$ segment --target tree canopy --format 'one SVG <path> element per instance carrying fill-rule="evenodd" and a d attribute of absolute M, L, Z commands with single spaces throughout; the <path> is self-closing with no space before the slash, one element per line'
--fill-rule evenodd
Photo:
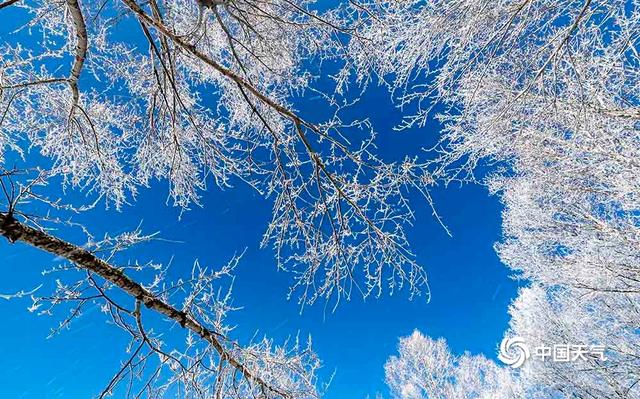
<path fill-rule="evenodd" d="M 0 44 L 0 181 L 4 195 L 0 211 L 0 232 L 11 242 L 23 242 L 69 261 L 57 271 L 74 271 L 75 282 L 59 282 L 55 292 L 34 297 L 32 310 L 47 314 L 66 309 L 60 328 L 67 326 L 89 304 L 100 303 L 107 318 L 132 339 L 122 367 L 99 396 L 158 397 L 179 393 L 185 397 L 246 398 L 311 398 L 320 396 L 316 374 L 320 363 L 308 344 L 295 340 L 280 347 L 268 339 L 242 346 L 233 340 L 224 316 L 233 309 L 228 280 L 239 255 L 218 271 L 194 263 L 191 279 L 171 282 L 163 266 L 155 263 L 119 265 L 115 255 L 156 236 L 137 230 L 94 240 L 90 226 L 77 226 L 69 216 L 99 207 L 134 207 L 140 189 L 167 183 L 169 203 L 187 213 L 208 189 L 248 185 L 272 204 L 272 217 L 261 244 L 274 250 L 277 266 L 292 277 L 291 291 L 302 305 L 396 292 L 404 288 L 411 297 L 430 296 L 425 269 L 416 262 L 406 233 L 415 218 L 408 192 L 419 193 L 442 225 L 428 190 L 435 184 L 483 184 L 503 201 L 503 239 L 495 247 L 503 263 L 528 284 L 511 306 L 508 336 L 516 335 L 533 344 L 606 344 L 608 360 L 560 363 L 529 361 L 518 371 L 508 370 L 481 356 L 451 355 L 444 342 L 417 333 L 400 341 L 399 356 L 390 358 L 385 369 L 392 394 L 400 398 L 589 397 L 623 398 L 639 396 L 640 219 L 640 4 L 635 0 L 583 1 L 353 0 L 324 5 L 310 0 L 103 0 L 9 0 L 0 3 L 0 13 L 15 12 L 21 22 Z M 376 146 L 376 130 L 366 115 L 353 115 L 352 108 L 373 84 L 385 87 L 404 120 L 396 129 L 421 128 L 434 118 L 443 126 L 438 146 L 394 161 L 382 159 Z M 184 346 L 172 348 L 147 320 L 160 317 L 167 329 L 177 324 L 184 335 Z M 87 243 L 73 243 L 59 226 L 87 231 Z M 84 194 L 82 203 L 65 200 L 67 190 Z M 303 104 L 312 102 L 319 112 L 305 112 Z"/>

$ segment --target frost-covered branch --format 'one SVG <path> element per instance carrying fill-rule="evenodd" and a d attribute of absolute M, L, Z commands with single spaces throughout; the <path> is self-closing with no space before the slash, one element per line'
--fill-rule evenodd
<path fill-rule="evenodd" d="M 78 87 L 78 83 L 85 60 L 88 49 L 88 41 L 86 25 L 78 0 L 67 0 L 69 11 L 72 17 L 77 39 L 76 52 L 69 80 L 69 83 L 72 91 L 73 97 L 72 113 L 74 108 L 78 105 L 80 93 Z"/>
<path fill-rule="evenodd" d="M 117 325 L 132 335 L 132 345 L 138 346 L 100 396 L 110 396 L 118 383 L 128 372 L 134 380 L 138 374 L 143 386 L 141 392 L 167 388 L 171 383 L 180 384 L 198 397 L 203 397 L 212 392 L 225 397 L 241 397 L 244 393 L 257 392 L 269 398 L 316 398 L 314 371 L 318 364 L 311 353 L 283 353 L 279 350 L 271 355 L 269 341 L 242 347 L 226 338 L 227 329 L 220 324 L 228 308 L 229 295 L 217 300 L 211 285 L 220 275 L 228 274 L 230 269 L 224 269 L 222 273 L 210 274 L 196 264 L 192 280 L 167 287 L 166 281 L 158 280 L 147 288 L 127 275 L 123 270 L 104 261 L 88 250 L 60 239 L 48 233 L 28 226 L 15 219 L 12 214 L 0 214 L 0 233 L 13 243 L 22 242 L 68 261 L 77 268 L 87 272 L 86 278 L 71 286 L 59 285 L 55 296 L 36 299 L 32 309 L 37 310 L 45 301 L 54 305 L 70 302 L 76 302 L 70 313 L 57 330 L 64 328 L 81 314 L 82 309 L 87 303 L 103 301 L 104 311 L 112 316 Z M 141 305 L 189 331 L 189 347 L 183 353 L 176 349 L 166 352 L 159 338 L 145 328 L 142 319 Z M 160 355 L 159 371 L 165 363 L 176 373 L 158 386 L 157 371 L 148 376 L 143 373 L 151 354 Z M 111 293 L 111 286 L 117 287 L 136 303 L 132 310 L 118 303 L 117 294 Z M 186 294 L 182 308 L 178 308 L 167 301 L 177 290 Z M 202 353 L 194 349 L 196 337 L 207 343 Z M 127 397 L 138 397 L 128 388 Z M 237 373 L 241 376 L 240 380 L 233 375 Z M 99 276 L 105 283 L 97 282 Z M 90 288 L 96 292 L 89 295 Z"/>
<path fill-rule="evenodd" d="M 344 90 L 318 89 L 323 64 L 349 63 L 343 52 L 348 41 L 366 42 L 337 10 L 319 11 L 314 3 L 306 0 L 265 2 L 252 0 L 201 2 L 193 0 L 156 0 L 145 3 L 128 0 L 102 4 L 60 1 L 27 3 L 21 7 L 29 12 L 22 28 L 48 39 L 44 48 L 29 48 L 9 40 L 0 47 L 3 62 L 0 69 L 2 146 L 17 149 L 19 137 L 53 162 L 52 173 L 63 177 L 65 185 L 84 190 L 119 208 L 134 202 L 138 190 L 160 179 L 170 182 L 169 196 L 173 204 L 185 210 L 194 204 L 201 205 L 201 195 L 212 183 L 223 188 L 246 183 L 273 201 L 273 216 L 262 243 L 275 249 L 279 268 L 292 271 L 296 279 L 293 285 L 302 305 L 323 298 L 350 298 L 353 292 L 366 296 L 407 287 L 411 296 L 428 294 L 426 275 L 412 253 L 405 230 L 414 220 L 409 195 L 417 191 L 433 207 L 428 190 L 434 181 L 425 160 L 407 156 L 391 163 L 377 154 L 376 133 L 366 117 L 345 119 L 355 99 L 341 94 Z M 300 112 L 295 105 L 304 100 L 319 104 L 317 115 Z M 70 75 L 60 77 L 58 65 L 72 58 Z M 118 26 L 127 28 L 127 38 L 116 33 Z"/>

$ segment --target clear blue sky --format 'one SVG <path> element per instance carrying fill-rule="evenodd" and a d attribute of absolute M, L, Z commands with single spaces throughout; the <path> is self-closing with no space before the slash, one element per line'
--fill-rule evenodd
<path fill-rule="evenodd" d="M 146 231 L 161 231 L 162 237 L 183 243 L 156 243 L 143 246 L 132 253 L 137 259 L 167 261 L 172 257 L 176 274 L 187 273 L 196 257 L 202 264 L 218 266 L 246 247 L 247 251 L 237 270 L 234 303 L 245 308 L 230 317 L 237 326 L 235 337 L 244 340 L 258 332 L 280 340 L 298 332 L 312 335 L 315 349 L 324 364 L 322 374 L 326 378 L 335 371 L 335 377 L 326 395 L 327 399 L 362 398 L 385 392 L 383 365 L 387 357 L 396 351 L 397 338 L 418 329 L 432 337 L 445 337 L 455 353 L 467 351 L 492 358 L 508 322 L 507 307 L 516 294 L 518 282 L 509 279 L 506 267 L 500 263 L 492 246 L 500 238 L 500 203 L 480 186 L 436 187 L 432 192 L 437 208 L 454 237 L 449 237 L 431 216 L 429 207 L 416 196 L 417 221 L 409 234 L 419 261 L 427 268 L 432 295 L 430 304 L 420 298 L 410 302 L 405 291 L 394 296 L 364 301 L 356 297 L 350 302 L 343 302 L 336 312 L 325 311 L 323 302 L 308 308 L 300 316 L 297 302 L 285 300 L 292 276 L 276 270 L 272 250 L 259 248 L 260 240 L 270 218 L 271 203 L 239 183 L 235 189 L 224 191 L 214 189 L 204 195 L 203 206 L 186 213 L 178 221 L 178 211 L 165 206 L 166 186 L 161 184 L 143 192 L 136 204 L 121 211 L 100 210 L 81 217 L 93 231 L 117 233 L 135 227 L 142 220 Z M 118 368 L 126 345 L 125 338 L 115 327 L 105 324 L 103 316 L 94 308 L 70 330 L 47 341 L 46 336 L 58 320 L 29 313 L 30 300 L 26 298 L 12 301 L 0 300 L 0 397 L 32 399 L 65 398 L 87 398 L 100 392 Z M 392 159 L 404 153 L 413 153 L 437 139 L 439 126 L 432 124 L 420 130 L 398 133 L 390 129 L 400 116 L 388 104 L 386 93 L 373 89 L 359 106 L 370 115 L 380 135 L 378 144 L 383 156 Z M 9 293 L 51 282 L 40 273 L 53 265 L 52 257 L 22 245 L 9 245 L 3 239 L 0 243 L 0 293 Z M 314 108 L 301 103 L 300 108 Z"/>

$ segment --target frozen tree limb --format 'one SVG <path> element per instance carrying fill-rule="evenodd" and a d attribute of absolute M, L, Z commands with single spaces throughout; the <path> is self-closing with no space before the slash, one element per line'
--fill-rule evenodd
<path fill-rule="evenodd" d="M 10 6 L 16 3 L 21 0 L 7 0 L 0 3 L 0 9 Z"/>
<path fill-rule="evenodd" d="M 85 20 L 80 7 L 78 0 L 66 0 L 69 8 L 69 11 L 73 21 L 77 40 L 76 47 L 76 52 L 72 68 L 69 79 L 69 84 L 72 91 L 73 101 L 71 109 L 71 113 L 78 106 L 80 94 L 78 87 L 78 84 L 85 61 L 88 49 L 88 38 Z"/>
<path fill-rule="evenodd" d="M 47 233 L 28 226 L 15 219 L 12 214 L 0 214 L 0 233 L 12 243 L 22 242 L 56 256 L 66 259 L 78 267 L 95 274 L 118 287 L 147 308 L 164 316 L 178 323 L 181 327 L 194 333 L 213 347 L 223 363 L 228 363 L 249 381 L 257 385 L 267 396 L 288 399 L 307 396 L 295 396 L 300 393 L 289 392 L 284 389 L 266 381 L 238 359 L 234 355 L 227 347 L 226 338 L 219 333 L 205 326 L 190 314 L 177 308 L 163 300 L 126 275 L 123 271 L 97 257 L 89 251 L 53 236 Z M 140 309 L 133 313 L 140 323 Z M 132 358 L 136 357 L 137 351 Z"/>

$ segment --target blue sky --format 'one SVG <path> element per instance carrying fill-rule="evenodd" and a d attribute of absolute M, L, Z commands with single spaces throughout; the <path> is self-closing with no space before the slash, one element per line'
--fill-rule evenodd
<path fill-rule="evenodd" d="M 179 211 L 165 205 L 167 189 L 163 183 L 142 192 L 135 206 L 126 207 L 122 212 L 101 209 L 82 216 L 80 220 L 94 231 L 115 233 L 136 227 L 142 220 L 145 231 L 160 231 L 162 237 L 182 243 L 159 242 L 142 246 L 131 253 L 132 257 L 166 262 L 173 257 L 174 273 L 188 273 L 195 258 L 205 265 L 220 266 L 236 252 L 248 248 L 236 272 L 234 302 L 244 308 L 231 316 L 231 322 L 237 325 L 234 337 L 247 340 L 257 331 L 281 341 L 291 334 L 312 335 L 315 349 L 324 364 L 322 375 L 326 380 L 335 370 L 335 377 L 326 394 L 327 399 L 359 398 L 385 391 L 383 366 L 387 357 L 396 351 L 397 338 L 418 329 L 432 337 L 444 337 L 455 353 L 469 352 L 495 358 L 495 350 L 508 323 L 507 309 L 517 290 L 518 282 L 510 279 L 508 270 L 499 262 L 492 245 L 500 239 L 500 202 L 480 186 L 434 187 L 432 192 L 437 208 L 453 235 L 449 237 L 433 218 L 429 207 L 415 195 L 414 201 L 417 219 L 409 234 L 419 261 L 428 271 L 432 296 L 430 304 L 421 297 L 409 302 L 406 292 L 399 292 L 392 297 L 370 298 L 364 303 L 358 296 L 344 303 L 333 313 L 320 302 L 301 313 L 297 301 L 285 299 L 292 276 L 277 271 L 271 249 L 259 249 L 259 244 L 270 217 L 271 203 L 240 183 L 236 188 L 224 191 L 213 189 L 203 195 L 203 208 L 195 208 L 178 219 Z M 0 397 L 33 399 L 90 397 L 101 391 L 117 369 L 126 345 L 125 338 L 115 327 L 105 324 L 103 316 L 92 309 L 70 330 L 47 340 L 47 335 L 58 320 L 29 313 L 30 300 L 25 298 L 11 301 L 0 300 Z M 401 116 L 389 105 L 386 93 L 375 88 L 361 101 L 359 109 L 367 112 L 380 134 L 377 143 L 383 156 L 391 161 L 405 153 L 414 154 L 438 139 L 439 126 L 433 123 L 421 129 L 398 133 L 391 129 Z M 0 293 L 9 293 L 52 282 L 40 272 L 54 264 L 50 256 L 22 245 L 10 245 L 3 240 L 0 246 Z M 300 104 L 301 108 L 313 108 L 312 104 Z"/>
<path fill-rule="evenodd" d="M 325 365 L 323 372 L 326 376 L 335 370 L 336 374 L 326 398 L 362 397 L 384 390 L 383 362 L 395 349 L 397 338 L 417 328 L 428 335 L 445 337 L 455 352 L 483 353 L 492 358 L 508 322 L 507 308 L 517 289 L 517 282 L 508 278 L 508 271 L 499 261 L 492 247 L 500 236 L 500 203 L 481 187 L 468 185 L 463 187 L 435 188 L 432 193 L 440 213 L 454 236 L 449 237 L 430 215 L 430 209 L 416 197 L 417 221 L 409 233 L 418 259 L 428 270 L 432 295 L 430 304 L 421 297 L 409 302 L 405 291 L 394 296 L 364 301 L 356 297 L 350 302 L 344 302 L 335 313 L 326 311 L 322 303 L 309 307 L 300 316 L 298 303 L 285 299 L 291 276 L 276 270 L 272 250 L 259 250 L 260 239 L 270 215 L 270 203 L 243 186 L 225 191 L 213 190 L 205 195 L 202 207 L 187 212 L 179 222 L 177 210 L 165 207 L 166 190 L 162 186 L 144 192 L 136 205 L 121 212 L 101 210 L 85 217 L 94 230 L 117 232 L 135 227 L 141 220 L 146 231 L 161 231 L 163 237 L 183 243 L 151 243 L 132 252 L 136 258 L 167 261 L 173 256 L 176 273 L 187 272 L 196 257 L 204 265 L 221 265 L 236 252 L 247 251 L 237 270 L 234 303 L 245 308 L 232 316 L 238 338 L 247 339 L 257 330 L 278 340 L 297 332 L 312 335 L 315 348 Z M 45 398 L 89 397 L 102 388 L 118 365 L 125 343 L 121 334 L 113 327 L 104 324 L 102 315 L 91 312 L 71 330 L 49 340 L 45 339 L 55 320 L 28 313 L 29 299 L 0 302 L 3 327 L 0 331 L 0 397 Z M 10 245 L 3 241 L 0 245 L 0 294 L 34 287 L 44 280 L 40 272 L 53 264 L 47 255 L 21 245 Z M 415 132 L 382 134 L 381 140 L 394 147 L 415 146 L 422 136 L 437 135 L 437 131 L 424 130 Z M 381 116 L 387 111 L 380 109 L 375 112 Z"/>

